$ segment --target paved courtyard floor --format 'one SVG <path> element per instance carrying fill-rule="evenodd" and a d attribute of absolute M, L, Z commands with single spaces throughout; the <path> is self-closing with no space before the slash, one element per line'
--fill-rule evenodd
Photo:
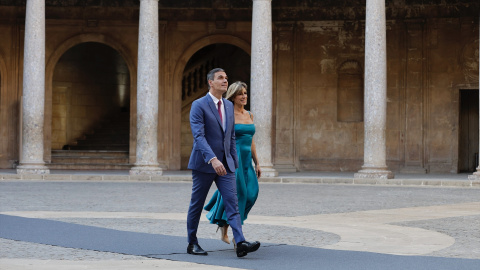
<path fill-rule="evenodd" d="M 186 254 L 186 215 L 190 196 L 191 184 L 188 179 L 180 181 L 120 181 L 74 180 L 70 179 L 38 180 L 5 179 L 0 181 L 0 269 L 307 269 L 480 269 L 480 188 L 473 186 L 412 185 L 352 184 L 345 183 L 327 184 L 298 181 L 269 183 L 265 181 L 260 184 L 260 195 L 243 227 L 247 240 L 259 240 L 263 247 L 243 258 L 236 258 L 233 246 L 220 241 L 214 225 L 208 223 L 203 215 L 198 234 L 201 246 L 209 252 L 209 256 L 194 256 Z M 462 175 L 430 177 L 426 181 L 464 181 Z M 303 174 L 299 177 L 315 179 L 314 175 Z M 337 175 L 335 179 L 348 179 L 348 175 Z"/>

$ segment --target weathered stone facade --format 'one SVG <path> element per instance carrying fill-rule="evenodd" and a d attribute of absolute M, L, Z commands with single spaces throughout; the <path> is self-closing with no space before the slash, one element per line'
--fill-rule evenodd
<path fill-rule="evenodd" d="M 279 171 L 311 170 L 326 171 L 359 171 L 364 163 L 364 138 L 365 28 L 365 1 L 333 1 L 285 0 L 272 2 L 272 95 L 271 152 L 273 167 Z M 386 2 L 386 103 L 386 165 L 391 171 L 414 172 L 419 173 L 472 171 L 475 153 L 478 153 L 478 127 L 466 126 L 461 111 L 462 93 L 479 90 L 479 1 L 436 1 L 394 0 Z M 47 166 L 52 162 L 51 152 L 68 143 L 66 123 L 62 122 L 62 98 L 70 86 L 77 85 L 73 80 L 59 82 L 55 78 L 75 77 L 75 63 L 58 61 L 71 49 L 88 42 L 100 43 L 114 49 L 123 60 L 122 65 L 109 61 L 98 65 L 124 67 L 111 80 L 128 90 L 130 115 L 129 164 L 135 164 L 137 155 L 137 104 L 139 1 L 128 0 L 68 1 L 46 0 L 44 159 Z M 190 145 L 182 134 L 188 133 L 188 106 L 182 109 L 182 80 L 189 61 L 201 49 L 214 44 L 231 44 L 250 56 L 252 49 L 252 0 L 164 1 L 159 3 L 159 21 L 158 136 L 158 162 L 163 169 L 176 170 L 182 168 L 182 153 L 188 153 Z M 0 127 L 0 168 L 13 168 L 20 160 L 21 125 L 20 102 L 22 95 L 26 1 L 0 0 Z M 90 103 L 103 104 L 88 94 L 74 109 L 85 115 L 92 114 Z M 82 126 L 94 125 L 93 116 L 83 118 Z M 466 144 L 463 133 L 477 140 L 476 144 Z M 251 99 L 262 90 L 249 88 Z M 230 80 L 244 79 L 240 75 Z M 476 117 L 467 113 L 465 117 Z"/>

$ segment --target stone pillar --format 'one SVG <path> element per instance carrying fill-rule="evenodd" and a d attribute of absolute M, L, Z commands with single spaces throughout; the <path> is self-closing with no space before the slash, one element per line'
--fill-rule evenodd
<path fill-rule="evenodd" d="M 271 0 L 253 0 L 252 25 L 251 71 L 251 82 L 250 91 L 252 112 L 254 113 L 254 120 L 256 128 L 256 133 L 254 137 L 257 155 L 262 171 L 262 175 L 266 177 L 273 177 L 279 174 L 273 167 L 272 158 L 272 95 L 272 29 Z"/>
<path fill-rule="evenodd" d="M 136 161 L 134 167 L 131 168 L 130 175 L 161 175 L 163 170 L 159 167 L 158 158 L 158 108 L 159 74 L 159 45 L 158 0 L 140 0 L 139 29 L 138 56 L 137 87 L 137 131 L 136 154 Z"/>
<path fill-rule="evenodd" d="M 393 173 L 389 171 L 386 165 L 386 104 L 387 76 L 386 67 L 387 63 L 386 54 L 386 21 L 385 0 L 366 0 L 366 7 L 365 51 L 365 85 L 364 89 L 365 93 L 364 114 L 364 164 L 359 172 L 354 175 L 355 178 L 393 178 Z"/>
<path fill-rule="evenodd" d="M 404 173 L 421 173 L 425 174 L 427 172 L 424 166 L 424 103 L 425 89 L 424 85 L 423 74 L 427 73 L 424 62 L 424 34 L 424 20 L 406 20 L 406 49 L 405 90 L 405 132 L 404 140 L 405 162 L 404 166 L 400 171 Z"/>
<path fill-rule="evenodd" d="M 49 170 L 46 166 L 43 158 L 44 154 L 44 135 L 43 131 L 44 127 L 45 82 L 45 0 L 28 0 L 26 4 L 25 32 L 24 51 L 23 85 L 22 118 L 22 143 L 20 163 L 17 169 L 17 174 L 49 174 Z"/>
<path fill-rule="evenodd" d="M 468 178 L 468 179 L 473 180 L 480 180 L 480 164 L 477 164 L 478 168 L 477 166 L 476 172 L 473 173 L 473 175 L 469 175 Z M 479 46 L 478 50 L 479 60 L 479 83 L 478 87 L 480 92 L 480 11 L 479 13 Z M 479 146 L 480 144 L 480 135 L 479 137 Z M 480 94 L 479 96 L 479 103 L 480 101 Z M 480 125 L 480 119 L 479 121 L 479 127 Z M 480 147 L 479 149 L 479 154 L 480 152 Z M 480 134 L 480 130 L 479 128 L 479 132 Z"/>
<path fill-rule="evenodd" d="M 274 110 L 276 113 L 274 137 L 275 137 L 275 151 L 274 155 L 275 165 L 275 169 L 279 172 L 296 172 L 295 159 L 295 127 L 294 123 L 296 94 L 295 73 L 296 70 L 295 59 L 296 44 L 295 39 L 296 24 L 292 22 L 283 22 L 275 24 L 275 28 L 274 51 L 274 76 L 274 93 L 276 93 Z"/>

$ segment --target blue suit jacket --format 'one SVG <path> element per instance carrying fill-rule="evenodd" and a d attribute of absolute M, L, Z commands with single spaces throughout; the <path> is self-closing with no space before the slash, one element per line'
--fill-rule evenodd
<path fill-rule="evenodd" d="M 225 109 L 226 125 L 225 131 L 223 130 L 220 118 L 215 103 L 207 92 L 207 95 L 194 101 L 191 108 L 190 115 L 190 123 L 194 141 L 193 147 L 188 166 L 189 169 L 196 170 L 206 173 L 216 173 L 209 161 L 214 157 L 223 162 L 227 171 L 234 172 L 238 165 L 238 159 L 236 151 L 236 146 L 234 124 L 234 117 L 233 104 L 229 101 L 222 98 Z"/>

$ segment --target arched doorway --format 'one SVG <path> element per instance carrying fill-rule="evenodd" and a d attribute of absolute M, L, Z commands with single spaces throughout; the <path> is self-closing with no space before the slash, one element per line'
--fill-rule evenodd
<path fill-rule="evenodd" d="M 59 59 L 54 69 L 52 81 L 52 139 L 51 143 L 52 155 L 52 164 L 64 164 L 60 168 L 70 168 L 66 164 L 82 163 L 81 160 L 96 165 L 91 168 L 111 169 L 116 168 L 113 164 L 128 164 L 130 109 L 130 74 L 127 64 L 120 54 L 113 48 L 104 44 L 96 42 L 85 42 L 68 49 Z M 114 159 L 108 156 L 107 152 L 113 153 L 122 159 Z M 72 151 L 78 155 L 71 155 Z"/>
<path fill-rule="evenodd" d="M 187 169 L 188 161 L 190 156 L 193 143 L 193 139 L 189 122 L 189 118 L 191 103 L 195 100 L 205 95 L 208 91 L 206 76 L 211 69 L 219 67 L 225 70 L 229 78 L 229 84 L 238 81 L 246 82 L 249 86 L 250 80 L 250 55 L 239 47 L 230 44 L 220 43 L 210 45 L 206 46 L 196 52 L 188 61 L 183 72 L 182 85 L 181 138 L 181 169 Z"/>

